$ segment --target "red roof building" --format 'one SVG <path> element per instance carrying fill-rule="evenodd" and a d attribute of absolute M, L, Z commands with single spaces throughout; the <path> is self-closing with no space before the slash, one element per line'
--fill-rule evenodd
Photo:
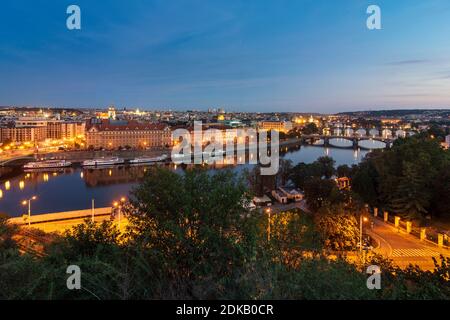
<path fill-rule="evenodd" d="M 169 126 L 163 123 L 141 122 L 134 120 L 129 121 L 102 119 L 91 119 L 86 125 L 86 146 L 89 148 L 95 148 L 116 149 L 121 147 L 142 148 L 148 148 L 165 147 L 171 145 L 171 131 Z"/>

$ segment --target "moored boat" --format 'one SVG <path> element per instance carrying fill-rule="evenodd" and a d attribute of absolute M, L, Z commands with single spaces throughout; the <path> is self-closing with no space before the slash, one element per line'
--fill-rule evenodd
<path fill-rule="evenodd" d="M 124 160 L 120 158 L 116 157 L 111 157 L 113 158 L 100 158 L 88 160 L 83 161 L 82 166 L 103 166 L 112 165 L 123 164 L 124 162 Z"/>
<path fill-rule="evenodd" d="M 34 169 L 53 168 L 61 168 L 68 167 L 72 165 L 72 162 L 71 162 L 64 160 L 46 160 L 42 161 L 30 162 L 23 166 L 24 169 Z"/>
<path fill-rule="evenodd" d="M 157 157 L 140 157 L 130 160 L 130 164 L 150 163 L 160 162 L 165 160 L 169 157 L 165 154 Z"/>

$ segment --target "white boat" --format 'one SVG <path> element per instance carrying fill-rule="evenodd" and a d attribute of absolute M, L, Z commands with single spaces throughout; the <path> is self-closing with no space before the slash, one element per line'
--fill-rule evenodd
<path fill-rule="evenodd" d="M 190 159 L 192 158 L 192 154 L 175 154 L 170 156 L 173 161 L 178 160 Z"/>
<path fill-rule="evenodd" d="M 220 151 L 206 152 L 204 151 L 200 153 L 196 153 L 184 154 L 175 154 L 171 156 L 172 160 L 182 160 L 186 159 L 188 160 L 194 157 L 194 158 L 199 157 L 201 158 L 206 157 L 210 158 L 211 157 L 216 157 L 225 155 L 226 152 L 222 150 Z"/>
<path fill-rule="evenodd" d="M 168 157 L 166 154 L 156 157 L 140 157 L 130 160 L 130 164 L 150 163 L 165 161 Z"/>
<path fill-rule="evenodd" d="M 222 150 L 216 150 L 212 152 L 208 152 L 204 151 L 202 154 L 203 156 L 212 157 L 217 157 L 225 155 L 226 151 Z"/>
<path fill-rule="evenodd" d="M 82 166 L 103 166 L 112 165 L 123 164 L 124 162 L 124 160 L 120 158 L 116 157 L 111 157 L 113 158 L 100 158 L 89 160 L 87 160 L 83 161 Z"/>
<path fill-rule="evenodd" d="M 48 160 L 44 161 L 30 162 L 23 166 L 24 169 L 33 169 L 52 168 L 59 168 L 68 167 L 72 165 L 72 162 L 71 162 L 64 160 Z"/>

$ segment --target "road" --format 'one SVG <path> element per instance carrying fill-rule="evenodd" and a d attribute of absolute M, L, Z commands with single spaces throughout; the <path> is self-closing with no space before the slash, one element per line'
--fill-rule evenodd
<path fill-rule="evenodd" d="M 422 241 L 415 237 L 397 229 L 393 226 L 385 223 L 377 219 L 373 219 L 374 225 L 373 229 L 368 228 L 364 231 L 373 237 L 379 245 L 375 250 L 373 251 L 391 259 L 392 259 L 395 264 L 402 268 L 406 268 L 409 264 L 418 265 L 421 269 L 428 270 L 434 270 L 433 256 L 439 260 L 439 256 L 442 254 L 447 257 L 450 257 L 450 250 L 444 249 Z"/>

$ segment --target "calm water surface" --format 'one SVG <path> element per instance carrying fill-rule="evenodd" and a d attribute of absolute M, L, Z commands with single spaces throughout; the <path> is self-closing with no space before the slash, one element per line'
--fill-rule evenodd
<path fill-rule="evenodd" d="M 0 213 L 5 213 L 11 216 L 19 216 L 25 213 L 27 208 L 21 205 L 22 201 L 36 195 L 37 199 L 32 202 L 32 213 L 37 214 L 90 208 L 92 199 L 95 199 L 96 207 L 110 206 L 113 201 L 128 195 L 130 190 L 138 183 L 148 169 L 148 166 L 115 166 L 110 168 L 94 169 L 72 168 L 47 172 L 25 172 L 18 170 L 0 177 Z M 325 148 L 321 146 L 309 146 L 282 148 L 282 157 L 291 160 L 295 164 L 300 162 L 311 163 L 321 156 L 328 155 L 336 161 L 336 165 L 346 164 L 350 165 L 359 163 L 369 150 L 360 149 L 360 150 L 332 148 Z M 232 167 L 237 172 L 242 172 L 244 168 L 250 168 L 250 164 Z M 175 170 L 182 172 L 182 168 L 170 165 Z M 381 146 L 373 142 L 370 146 L 375 147 Z"/>

